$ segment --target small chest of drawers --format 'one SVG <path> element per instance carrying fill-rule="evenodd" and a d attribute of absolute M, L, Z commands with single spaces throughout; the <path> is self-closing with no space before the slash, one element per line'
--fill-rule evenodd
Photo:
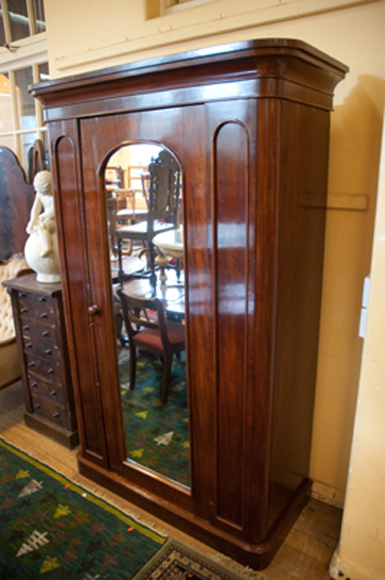
<path fill-rule="evenodd" d="M 24 417 L 27 425 L 72 448 L 78 444 L 78 437 L 71 379 L 63 314 L 61 284 L 39 284 L 33 274 L 8 281 L 5 284 L 11 294 L 19 354 L 21 363 L 26 409 Z"/>

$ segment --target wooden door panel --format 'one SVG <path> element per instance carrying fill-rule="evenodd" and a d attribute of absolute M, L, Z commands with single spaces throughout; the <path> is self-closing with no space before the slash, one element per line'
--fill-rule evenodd
<path fill-rule="evenodd" d="M 85 239 L 85 230 L 80 168 L 80 150 L 78 138 L 78 125 L 76 120 L 53 124 L 50 129 L 51 145 L 51 157 L 53 161 L 53 175 L 56 213 L 58 218 L 58 232 L 61 257 L 63 293 L 63 301 L 66 318 L 67 333 L 71 338 L 68 343 L 75 348 L 70 348 L 71 366 L 80 433 L 88 453 L 92 455 L 94 461 L 104 466 L 108 465 L 103 424 L 103 415 L 99 399 L 99 379 L 97 371 L 94 337 L 89 326 L 88 308 L 90 304 L 90 296 L 87 288 L 88 272 Z"/>

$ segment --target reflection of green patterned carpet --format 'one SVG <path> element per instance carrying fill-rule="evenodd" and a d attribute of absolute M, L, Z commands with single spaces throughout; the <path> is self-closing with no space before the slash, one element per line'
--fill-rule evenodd
<path fill-rule="evenodd" d="M 128 458 L 186 486 L 190 486 L 189 451 L 189 441 L 185 353 L 182 353 L 180 360 L 174 357 L 172 368 L 172 376 L 167 404 L 162 405 L 160 401 L 162 366 L 159 357 L 148 353 L 140 353 L 137 359 L 137 374 L 135 390 L 129 392 L 129 362 L 121 362 L 120 366 L 123 409 L 126 437 L 126 446 Z"/>

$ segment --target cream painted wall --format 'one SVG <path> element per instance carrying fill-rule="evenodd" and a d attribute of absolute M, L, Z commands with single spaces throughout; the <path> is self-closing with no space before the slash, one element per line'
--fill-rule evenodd
<path fill-rule="evenodd" d="M 385 124 L 384 127 L 376 223 L 374 236 L 369 305 L 356 417 L 346 500 L 340 543 L 330 570 L 334 578 L 341 578 L 340 571 L 352 580 L 383 580 L 385 576 L 385 502 L 384 498 L 385 472 L 384 450 L 385 434 L 384 412 L 385 408 L 385 359 L 384 355 L 385 335 L 385 316 L 384 299 L 385 277 Z"/>
<path fill-rule="evenodd" d="M 346 79 L 337 86 L 335 97 L 335 110 L 332 115 L 329 190 L 324 281 L 319 360 L 311 466 L 315 496 L 337 505 L 343 505 L 349 461 L 362 351 L 362 340 L 358 336 L 358 330 L 363 279 L 369 273 L 375 211 L 385 86 L 384 40 L 385 2 L 345 2 L 337 0 L 219 0 L 176 14 L 147 19 L 148 10 L 156 0 L 131 0 L 67 0 L 65 4 L 52 0 L 45 0 L 50 68 L 54 77 L 225 42 L 264 37 L 291 37 L 306 41 L 348 65 L 351 69 Z"/>

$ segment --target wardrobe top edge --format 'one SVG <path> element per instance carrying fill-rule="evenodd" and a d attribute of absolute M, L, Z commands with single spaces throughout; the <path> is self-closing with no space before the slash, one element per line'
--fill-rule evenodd
<path fill-rule="evenodd" d="M 261 39 L 225 44 L 143 60 L 130 62 L 126 64 L 90 71 L 85 73 L 67 76 L 34 84 L 30 88 L 30 92 L 35 96 L 43 95 L 52 91 L 60 91 L 83 86 L 97 82 L 108 82 L 129 76 L 139 76 L 148 73 L 167 71 L 176 68 L 186 68 L 203 64 L 262 56 L 295 56 L 306 59 L 310 58 L 319 61 L 319 67 L 334 69 L 335 73 L 345 76 L 349 69 L 346 65 L 303 41 L 289 38 L 267 38 Z"/>

